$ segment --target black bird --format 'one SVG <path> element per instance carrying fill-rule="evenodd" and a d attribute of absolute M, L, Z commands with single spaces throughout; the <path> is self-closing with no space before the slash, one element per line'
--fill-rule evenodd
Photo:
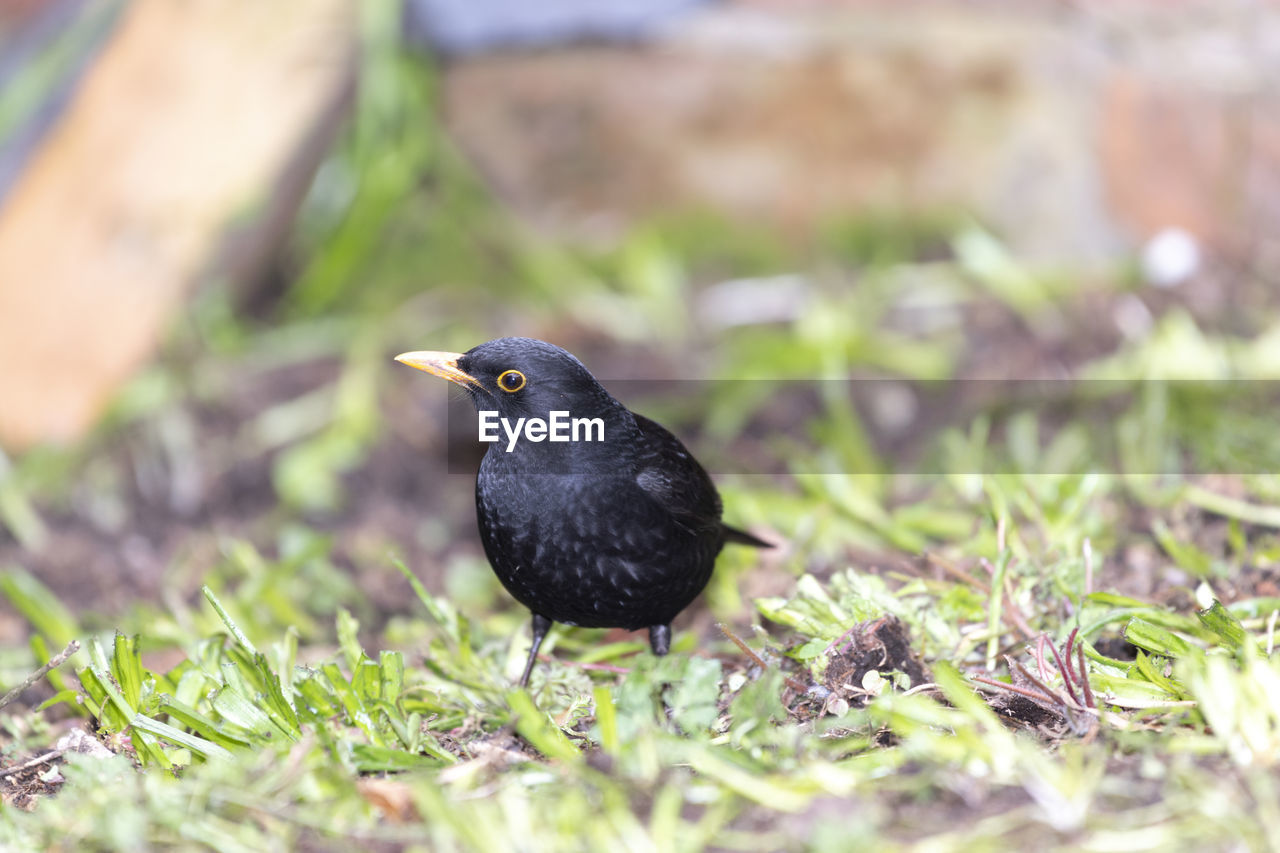
<path fill-rule="evenodd" d="M 475 485 L 478 525 L 485 552 L 503 587 L 532 612 L 533 643 L 520 683 L 526 686 L 541 644 L 553 622 L 588 627 L 648 628 L 653 654 L 664 655 L 669 651 L 671 621 L 705 588 L 717 555 L 727 541 L 765 548 L 771 544 L 721 523 L 722 503 L 711 479 L 682 443 L 661 425 L 632 412 L 610 395 L 575 356 L 552 344 L 530 338 L 500 338 L 463 352 L 409 352 L 395 359 L 465 387 L 479 413 L 496 412 L 514 431 L 520 418 L 552 422 L 557 411 L 569 441 L 553 441 L 522 430 L 512 443 L 506 428 L 495 426 L 499 439 L 486 450 Z M 576 442 L 567 419 L 581 420 Z"/>

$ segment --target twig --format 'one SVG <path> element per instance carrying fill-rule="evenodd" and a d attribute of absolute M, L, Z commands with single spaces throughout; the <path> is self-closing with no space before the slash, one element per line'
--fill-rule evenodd
<path fill-rule="evenodd" d="M 1074 627 L 1070 633 L 1067 639 L 1064 650 L 1067 666 L 1067 674 L 1070 679 L 1075 680 L 1079 680 L 1074 670 L 1073 664 L 1072 651 L 1079 629 L 1078 627 Z M 1079 677 L 1082 678 L 1084 674 L 1083 668 Z"/>
<path fill-rule="evenodd" d="M 1060 672 L 1063 676 L 1063 681 L 1068 694 L 1076 705 L 1080 707 L 1084 707 L 1076 693 L 1069 672 L 1069 668 L 1065 666 L 1056 646 L 1050 643 L 1049 647 L 1052 652 Z"/>
<path fill-rule="evenodd" d="M 827 645 L 825 653 L 829 655 L 834 652 L 843 653 L 854 632 L 858 630 L 859 625 L 855 624 L 840 636 Z"/>
<path fill-rule="evenodd" d="M 931 563 L 945 572 L 979 590 L 986 593 L 990 593 L 990 586 L 952 563 L 944 558 L 933 553 L 929 553 L 925 556 Z"/>
<path fill-rule="evenodd" d="M 1064 681 L 1070 693 L 1070 698 L 1053 690 L 1030 674 L 1024 666 L 1009 660 L 1011 672 L 1016 668 L 1017 672 L 1031 681 L 1043 693 L 1049 704 L 1056 706 L 1060 714 L 1074 733 L 1078 735 L 1087 734 L 1088 727 L 1082 729 L 1075 714 L 1080 713 L 1091 714 L 1100 718 L 1099 712 L 1095 708 L 1083 706 L 1074 694 L 1068 679 L 1064 676 Z M 1056 649 L 1050 644 L 1051 649 L 1057 654 Z"/>
<path fill-rule="evenodd" d="M 723 623 L 716 623 L 724 635 L 729 639 L 749 658 L 763 671 L 768 669 L 766 662 L 747 646 L 745 642 L 740 638 Z M 799 693 L 807 693 L 810 688 L 793 678 L 784 674 L 784 683 Z"/>
<path fill-rule="evenodd" d="M 982 676 L 973 675 L 971 679 L 982 684 L 1018 694 L 1038 702 L 1043 702 L 1048 698 L 1040 692 L 1021 687 L 1016 685 L 998 681 Z M 1058 704 L 1056 697 L 1053 704 Z"/>
<path fill-rule="evenodd" d="M 1026 640 L 1030 640 L 1035 634 L 1026 621 L 1025 617 L 1014 599 L 1012 584 L 1007 574 L 1004 578 L 1003 587 L 1005 595 L 1004 603 L 1008 608 L 1008 620 L 1017 630 L 1021 632 Z"/>
<path fill-rule="evenodd" d="M 1066 665 L 1056 647 L 1048 639 L 1047 634 L 1041 634 L 1031 652 L 1039 673 L 1038 679 L 1023 665 L 1006 656 L 1006 662 L 1015 681 L 1021 680 L 1032 687 L 1019 684 L 1008 684 L 980 676 L 970 676 L 973 680 L 985 685 L 1014 693 L 1041 704 L 1055 707 L 1076 734 L 1084 733 L 1074 715 L 1078 712 L 1085 712 L 1101 718 L 1087 675 L 1083 642 L 1076 643 L 1077 629 L 1071 632 L 1065 644 Z M 1065 694 L 1050 687 L 1047 683 L 1050 677 L 1045 654 L 1046 645 L 1052 652 L 1065 689 Z M 1075 681 L 1079 681 L 1083 696 L 1083 702 L 1075 689 Z M 1078 658 L 1079 676 L 1075 670 L 1076 658 Z"/>
<path fill-rule="evenodd" d="M 53 657 L 45 664 L 0 698 L 0 709 L 11 703 L 24 691 L 34 684 L 48 673 L 59 666 L 80 649 L 80 643 L 76 640 L 72 640 L 67 647 Z"/>
<path fill-rule="evenodd" d="M 1034 685 L 1042 694 L 1042 698 L 1054 704 L 1064 706 L 1068 704 L 1062 696 L 1054 691 L 1045 683 L 1033 675 L 1020 662 L 1008 661 L 1011 670 L 1022 676 Z"/>
<path fill-rule="evenodd" d="M 1041 633 L 1038 638 L 1034 652 L 1034 657 L 1040 677 L 1044 680 L 1048 680 L 1048 669 L 1045 657 L 1044 650 L 1047 643 L 1047 634 Z"/>
<path fill-rule="evenodd" d="M 56 749 L 32 759 L 20 765 L 16 765 L 0 769 L 0 776 L 6 776 L 21 772 L 63 756 L 65 749 Z"/>
<path fill-rule="evenodd" d="M 939 691 L 940 689 L 936 683 L 932 682 L 927 682 L 914 686 L 903 692 L 903 696 L 911 695 L 928 690 Z"/>
<path fill-rule="evenodd" d="M 1085 667 L 1086 665 L 1084 645 L 1081 641 L 1076 647 L 1078 655 L 1082 687 L 1085 697 L 1087 707 L 1093 709 L 1097 708 L 1096 701 L 1092 692 L 1091 687 Z"/>
<path fill-rule="evenodd" d="M 723 623 L 717 623 L 717 626 L 728 639 L 729 639 L 762 670 L 767 668 L 765 661 L 746 645 L 744 641 L 740 638 Z"/>

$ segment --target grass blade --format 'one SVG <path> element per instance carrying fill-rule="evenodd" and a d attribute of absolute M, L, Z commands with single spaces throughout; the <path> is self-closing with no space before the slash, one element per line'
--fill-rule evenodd
<path fill-rule="evenodd" d="M 506 693 L 506 699 L 513 715 L 516 731 L 541 753 L 550 759 L 568 762 L 577 762 L 582 760 L 582 753 L 573 744 L 558 726 L 554 725 L 547 714 L 537 709 L 529 693 L 521 688 Z"/>

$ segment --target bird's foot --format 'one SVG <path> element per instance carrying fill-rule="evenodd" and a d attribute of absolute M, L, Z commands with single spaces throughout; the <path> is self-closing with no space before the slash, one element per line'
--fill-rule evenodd
<path fill-rule="evenodd" d="M 532 642 L 527 662 L 519 683 L 519 687 L 527 687 L 536 659 L 540 647 L 553 622 L 549 619 L 534 612 L 532 616 Z"/>

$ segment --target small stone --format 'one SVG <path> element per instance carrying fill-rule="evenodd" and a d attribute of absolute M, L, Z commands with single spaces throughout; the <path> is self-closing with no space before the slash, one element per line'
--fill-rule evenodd
<path fill-rule="evenodd" d="M 113 753 L 91 735 L 81 728 L 77 727 L 70 730 L 57 741 L 55 748 L 66 753 L 75 753 L 100 758 L 110 758 Z"/>

